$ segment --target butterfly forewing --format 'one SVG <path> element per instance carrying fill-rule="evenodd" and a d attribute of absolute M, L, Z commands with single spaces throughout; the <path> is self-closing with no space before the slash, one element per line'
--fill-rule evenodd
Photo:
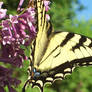
<path fill-rule="evenodd" d="M 42 58 L 45 52 L 46 48 L 48 44 L 49 38 L 47 38 L 48 34 L 47 35 L 48 31 L 53 31 L 48 29 L 51 29 L 47 27 L 49 26 L 47 25 L 50 25 L 50 23 L 46 21 L 46 13 L 44 4 L 43 0 L 37 0 L 37 15 L 38 21 L 37 19 L 38 22 L 37 23 L 38 27 L 37 25 L 37 32 L 38 30 L 37 34 L 35 46 L 34 57 L 34 65 L 37 65 L 38 66 L 40 61 L 41 61 Z"/>

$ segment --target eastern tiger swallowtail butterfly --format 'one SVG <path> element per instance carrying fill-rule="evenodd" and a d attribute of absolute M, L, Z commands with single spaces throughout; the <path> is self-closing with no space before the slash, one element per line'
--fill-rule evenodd
<path fill-rule="evenodd" d="M 53 30 L 51 24 L 51 23 L 46 21 L 45 12 L 45 8 L 43 2 L 43 0 L 34 0 L 35 7 L 36 5 L 37 19 L 37 27 L 38 31 L 36 39 L 33 41 L 32 50 L 31 48 L 32 52 L 30 58 L 30 65 L 28 71 L 29 69 L 29 77 L 27 81 L 24 86 L 23 91 L 24 92 L 25 92 L 25 88 L 28 83 L 33 85 L 32 86 L 32 87 L 37 86 L 40 88 L 41 92 L 43 92 L 43 87 L 47 81 L 52 83 L 52 82 L 59 78 L 62 79 L 68 74 L 72 73 L 73 69 L 77 66 L 85 66 L 92 65 L 92 39 L 88 38 L 84 36 L 72 33 L 66 32 L 53 32 Z"/>

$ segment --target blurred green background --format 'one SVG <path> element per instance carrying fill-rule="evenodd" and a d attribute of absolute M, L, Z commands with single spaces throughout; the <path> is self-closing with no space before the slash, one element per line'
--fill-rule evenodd
<path fill-rule="evenodd" d="M 80 11 L 80 12 L 86 8 L 86 7 L 82 5 L 79 1 L 80 0 L 52 0 L 51 7 L 51 11 L 50 9 L 49 13 L 51 16 L 51 20 L 55 30 L 64 31 L 68 31 L 77 33 L 82 34 L 89 37 L 92 37 L 92 21 L 91 17 L 89 20 L 81 19 L 83 20 L 79 20 L 76 18 L 77 14 L 76 16 L 76 11 Z M 57 81 L 52 85 L 46 85 L 44 88 L 44 92 L 92 92 L 92 67 L 90 66 L 88 67 L 84 67 L 76 68 L 72 74 L 70 75 L 68 75 L 64 78 L 66 79 L 61 81 Z M 23 68 L 20 69 L 16 68 L 16 71 L 14 68 L 14 72 L 13 76 L 14 76 L 22 81 L 22 82 L 18 87 L 17 89 L 16 87 L 17 92 L 21 92 L 21 90 L 24 84 L 27 79 L 28 75 L 27 72 L 27 68 L 29 64 L 28 61 L 24 61 Z M 8 13 L 15 14 L 16 14 L 16 10 L 18 5 L 19 0 L 3 0 L 5 4 L 3 7 L 8 9 Z M 31 89 L 31 86 L 28 87 L 26 92 L 39 92 L 38 88 Z M 26 5 L 28 1 L 29 0 L 25 0 L 24 6 L 26 6 Z M 75 5 L 79 6 L 76 8 L 74 8 Z M 6 89 L 7 91 L 7 86 Z"/>

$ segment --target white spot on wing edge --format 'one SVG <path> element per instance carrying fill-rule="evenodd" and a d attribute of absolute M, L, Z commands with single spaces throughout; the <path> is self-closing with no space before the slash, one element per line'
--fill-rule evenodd
<path fill-rule="evenodd" d="M 92 62 L 89 62 L 89 64 L 92 64 Z"/>
<path fill-rule="evenodd" d="M 88 63 L 85 62 L 83 63 L 82 64 L 82 65 L 86 65 Z"/>
<path fill-rule="evenodd" d="M 53 78 L 49 77 L 47 77 L 46 80 L 49 81 L 53 81 Z"/>
<path fill-rule="evenodd" d="M 59 73 L 54 76 L 56 77 L 63 77 L 63 74 L 61 73 Z"/>
<path fill-rule="evenodd" d="M 64 72 L 68 72 L 67 71 L 71 72 L 71 69 L 70 68 L 66 68 L 64 71 Z"/>
<path fill-rule="evenodd" d="M 56 78 L 56 80 L 55 78 L 53 82 L 55 82 L 57 80 L 64 80 L 61 78 Z"/>
<path fill-rule="evenodd" d="M 43 82 L 41 80 L 37 80 L 39 81 L 36 81 L 36 83 L 40 84 L 41 87 L 43 87 Z"/>

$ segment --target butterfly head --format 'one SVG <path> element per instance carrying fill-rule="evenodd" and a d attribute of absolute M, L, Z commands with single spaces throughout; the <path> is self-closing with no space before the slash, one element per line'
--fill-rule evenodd
<path fill-rule="evenodd" d="M 28 69 L 29 75 L 32 77 L 30 79 L 32 80 L 33 79 L 40 76 L 40 72 L 39 71 L 38 72 L 36 68 L 30 66 Z"/>
<path fill-rule="evenodd" d="M 32 77 L 36 78 L 34 77 L 39 77 L 40 76 L 40 72 L 38 71 L 34 68 L 33 70 L 34 76 Z"/>

